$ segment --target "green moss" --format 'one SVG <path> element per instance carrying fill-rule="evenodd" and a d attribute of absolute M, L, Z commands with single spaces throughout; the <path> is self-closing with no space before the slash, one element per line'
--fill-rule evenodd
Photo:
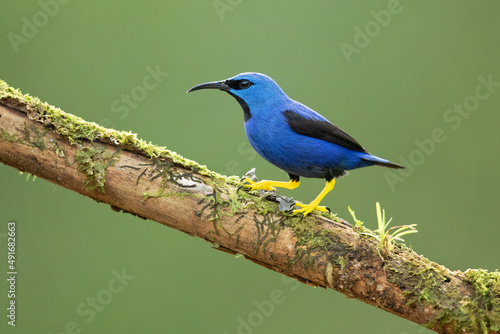
<path fill-rule="evenodd" d="M 179 192 L 164 193 L 161 189 L 155 193 L 144 193 L 143 196 L 143 201 L 147 200 L 148 198 L 167 197 L 173 196 L 181 198 L 181 199 L 185 197 L 191 197 L 204 198 L 203 196 L 195 193 Z"/>
<path fill-rule="evenodd" d="M 473 291 L 470 295 L 464 296 L 462 291 L 456 291 L 444 288 L 443 284 L 451 280 L 447 276 L 448 272 L 445 268 L 434 263 L 423 257 L 418 255 L 408 248 L 398 245 L 404 252 L 398 252 L 404 256 L 387 261 L 384 268 L 394 273 L 389 282 L 400 286 L 409 299 L 409 303 L 430 304 L 442 310 L 440 315 L 433 321 L 423 326 L 431 328 L 437 323 L 442 324 L 452 323 L 458 329 L 475 333 L 486 333 L 500 330 L 500 272 L 488 272 L 482 269 L 474 270 L 469 269 L 464 273 L 465 277 L 470 283 Z"/>
<path fill-rule="evenodd" d="M 223 176 L 210 170 L 205 166 L 184 157 L 161 146 L 157 146 L 138 138 L 135 133 L 104 128 L 95 123 L 86 121 L 81 118 L 65 112 L 60 109 L 27 94 L 22 94 L 20 90 L 12 88 L 4 81 L 0 79 L 0 99 L 15 106 L 25 105 L 28 117 L 39 122 L 48 127 L 50 127 L 57 133 L 68 139 L 71 144 L 78 144 L 85 140 L 93 141 L 99 140 L 123 149 L 139 152 L 152 159 L 157 158 L 171 158 L 173 162 L 195 170 L 199 173 L 221 181 L 228 184 L 236 184 L 237 179 Z M 10 138 L 2 133 L 2 139 Z"/>
<path fill-rule="evenodd" d="M 440 289 L 441 283 L 447 279 L 444 273 L 438 268 L 433 267 L 431 262 L 424 258 L 414 253 L 402 253 L 405 257 L 386 259 L 384 269 L 389 271 L 388 275 L 390 282 L 400 287 L 408 299 L 408 304 L 419 303 L 428 303 L 435 304 L 444 298 Z"/>
<path fill-rule="evenodd" d="M 0 134 L 0 141 L 6 141 L 20 143 L 24 145 L 35 147 L 43 151 L 46 148 L 44 138 L 48 131 L 48 128 L 44 131 L 40 132 L 38 129 L 34 128 L 29 130 L 26 123 L 24 123 L 23 136 L 24 137 L 20 137 L 16 135 L 11 134 L 7 131 L 5 129 L 1 129 Z"/>
<path fill-rule="evenodd" d="M 57 156 L 61 158 L 65 158 L 66 161 L 69 165 L 69 163 L 62 147 L 55 141 L 51 141 L 53 147 L 52 150 Z"/>
<path fill-rule="evenodd" d="M 292 227 L 298 239 L 295 245 L 295 257 L 287 262 L 291 264 L 301 261 L 306 269 L 313 267 L 320 258 L 326 256 L 328 263 L 339 265 L 341 261 L 346 263 L 348 256 L 347 252 L 353 247 L 344 243 L 337 233 L 331 230 L 320 228 L 312 217 L 306 216 L 305 218 L 295 217 L 289 218 L 286 222 L 287 225 Z M 325 274 L 327 279 L 329 276 Z"/>
<path fill-rule="evenodd" d="M 98 188 L 104 193 L 104 186 L 106 179 L 106 171 L 109 166 L 114 166 L 120 153 L 119 150 L 113 154 L 103 146 L 92 146 L 90 147 L 82 147 L 75 152 L 75 159 L 78 164 L 78 170 L 86 175 L 86 179 L 85 184 L 87 188 L 92 190 Z"/>
<path fill-rule="evenodd" d="M 338 261 L 339 266 L 340 264 L 340 268 L 341 272 L 343 272 L 346 265 L 348 261 L 349 260 L 345 257 L 341 256 L 339 256 Z"/>
<path fill-rule="evenodd" d="M 474 270 L 470 269 L 464 273 L 467 279 L 472 285 L 474 289 L 473 293 L 462 300 L 460 304 L 460 311 L 464 314 L 470 329 L 475 333 L 486 333 L 491 330 L 496 331 L 500 330 L 500 272 L 491 272 L 481 269 Z"/>
<path fill-rule="evenodd" d="M 0 134 L 0 141 L 17 142 L 21 142 L 21 140 L 15 135 L 10 134 L 9 132 L 4 129 L 1 129 Z"/>
<path fill-rule="evenodd" d="M 434 304 L 443 299 L 441 288 L 441 283 L 447 280 L 446 274 L 445 270 L 434 264 L 428 260 L 419 256 L 413 252 L 403 253 L 406 257 L 392 259 L 385 261 L 384 269 L 394 273 L 393 275 L 389 275 L 389 281 L 401 287 L 409 300 L 409 304 L 417 302 L 429 302 Z"/>
<path fill-rule="evenodd" d="M 95 123 L 86 121 L 81 118 L 65 112 L 60 109 L 27 94 L 22 94 L 20 90 L 12 88 L 4 81 L 0 79 L 0 99 L 4 104 L 25 110 L 29 118 L 37 121 L 64 137 L 73 145 L 80 144 L 87 140 L 91 142 L 98 140 L 108 144 L 113 145 L 120 149 L 130 150 L 144 155 L 151 159 L 169 159 L 176 164 L 181 165 L 203 175 L 210 177 L 215 184 L 226 185 L 237 185 L 239 180 L 235 177 L 227 177 L 211 171 L 205 166 L 184 157 L 164 147 L 154 145 L 138 138 L 135 133 L 104 128 Z M 79 168 L 91 174 L 88 185 L 102 188 L 104 179 L 99 172 L 100 162 L 87 162 Z M 30 144 L 41 149 L 45 149 L 43 138 L 46 132 L 32 135 L 26 129 L 25 133 L 27 141 L 23 144 Z M 17 141 L 23 140 L 2 130 L 0 134 L 0 140 Z M 65 153 L 54 146 L 55 153 L 60 156 Z M 84 152 L 80 152 L 80 158 L 85 161 Z M 98 173 L 96 178 L 92 176 Z"/>
<path fill-rule="evenodd" d="M 45 145 L 44 137 L 47 133 L 49 129 L 45 129 L 45 130 L 41 132 L 36 128 L 34 127 L 31 129 L 32 135 L 27 127 L 27 123 L 24 123 L 24 134 L 23 143 L 37 148 L 42 151 L 46 148 Z"/>
<path fill-rule="evenodd" d="M 237 188 L 233 187 L 229 187 L 230 190 L 228 194 L 229 196 L 229 204 L 231 209 L 231 213 L 234 214 L 242 209 L 243 209 L 244 205 L 243 201 L 240 200 L 240 196 L 239 196 Z"/>

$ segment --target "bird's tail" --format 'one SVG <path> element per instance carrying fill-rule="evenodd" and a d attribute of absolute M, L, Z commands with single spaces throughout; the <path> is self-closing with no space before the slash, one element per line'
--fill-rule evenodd
<path fill-rule="evenodd" d="M 385 159 L 380 158 L 372 155 L 368 156 L 361 159 L 364 160 L 371 163 L 371 164 L 385 167 L 395 169 L 401 169 L 405 168 L 405 167 L 395 163 L 389 161 Z"/>
<path fill-rule="evenodd" d="M 387 162 L 377 162 L 376 165 L 377 165 L 394 169 L 401 169 L 406 168 L 403 166 L 389 161 Z"/>

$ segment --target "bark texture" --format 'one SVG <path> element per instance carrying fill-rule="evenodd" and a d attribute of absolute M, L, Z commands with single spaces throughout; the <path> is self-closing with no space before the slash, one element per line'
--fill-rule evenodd
<path fill-rule="evenodd" d="M 38 176 L 100 202 L 108 203 L 114 210 L 129 212 L 142 218 L 152 220 L 214 243 L 218 249 L 234 254 L 239 253 L 255 263 L 308 284 L 332 289 L 429 328 L 439 333 L 479 333 L 498 332 L 500 323 L 500 273 L 481 270 L 452 271 L 428 260 L 403 245 L 396 246 L 392 255 L 382 250 L 383 260 L 378 254 L 378 240 L 360 233 L 362 229 L 353 227 L 343 220 L 335 217 L 312 214 L 303 219 L 280 212 L 275 201 L 237 190 L 237 179 L 219 175 L 166 149 L 148 144 L 138 139 L 134 134 L 106 129 L 69 114 L 11 88 L 0 79 L 0 162 L 22 171 Z"/>

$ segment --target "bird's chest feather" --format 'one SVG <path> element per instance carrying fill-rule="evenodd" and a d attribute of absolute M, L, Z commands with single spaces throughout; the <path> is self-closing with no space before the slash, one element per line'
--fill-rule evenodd
<path fill-rule="evenodd" d="M 296 150 L 295 143 L 297 138 L 286 122 L 282 113 L 278 112 L 272 115 L 254 116 L 245 123 L 245 130 L 249 141 L 253 148 L 263 157 L 270 162 L 281 167 L 287 164 L 289 160 L 293 159 L 293 155 Z"/>

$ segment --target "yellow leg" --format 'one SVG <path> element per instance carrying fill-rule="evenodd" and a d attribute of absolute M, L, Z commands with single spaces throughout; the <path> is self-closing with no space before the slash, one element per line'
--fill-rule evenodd
<path fill-rule="evenodd" d="M 319 204 L 324 197 L 332 190 L 335 184 L 335 179 L 326 182 L 326 184 L 324 188 L 318 196 L 312 202 L 307 205 L 306 205 L 299 203 L 295 203 L 295 205 L 301 207 L 301 209 L 292 210 L 294 214 L 301 213 L 305 216 L 314 210 L 318 210 L 323 212 L 327 212 L 327 208 L 323 206 L 319 206 Z"/>
<path fill-rule="evenodd" d="M 291 180 L 288 182 L 284 182 L 264 180 L 256 183 L 248 178 L 244 178 L 246 179 L 242 180 L 250 184 L 245 184 L 241 186 L 244 188 L 248 188 L 251 190 L 261 190 L 259 189 L 270 191 L 275 189 L 273 187 L 285 188 L 288 189 L 293 189 L 297 188 L 300 184 L 300 180 Z"/>

